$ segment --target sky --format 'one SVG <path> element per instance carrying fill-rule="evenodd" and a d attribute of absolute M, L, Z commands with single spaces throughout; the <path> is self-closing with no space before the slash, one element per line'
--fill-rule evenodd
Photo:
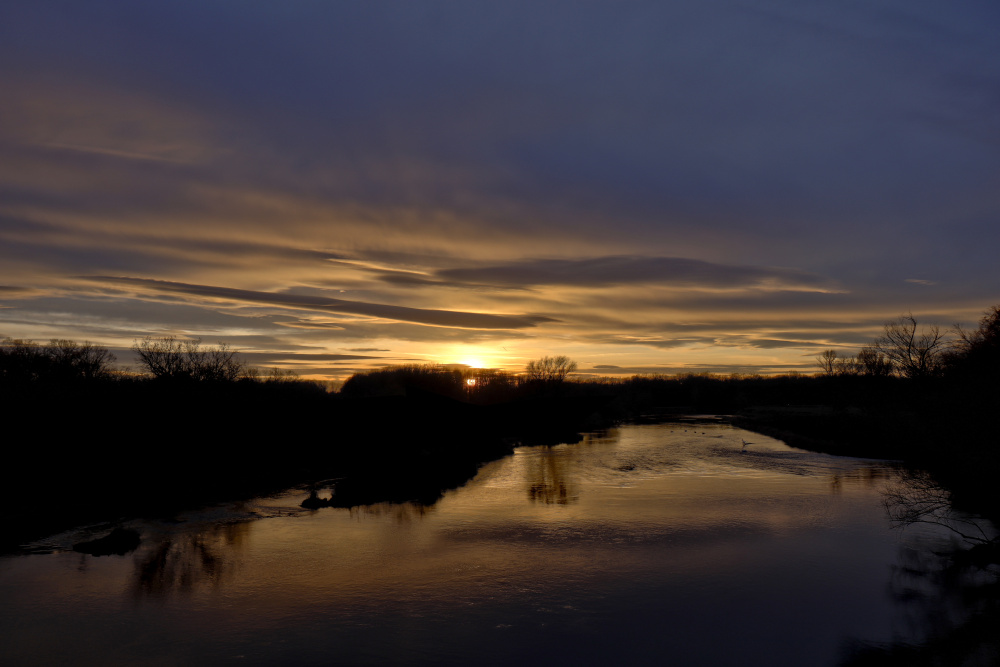
<path fill-rule="evenodd" d="M 1000 84 L 1000 5 L 994 0 L 677 0 L 673 2 L 412 0 L 357 2 L 333 0 L 0 0 L 0 337 L 87 340 L 105 345 L 128 363 L 132 344 L 146 336 L 174 336 L 232 345 L 254 365 L 294 370 L 303 377 L 342 380 L 359 370 L 404 363 L 458 363 L 516 371 L 542 355 L 569 355 L 583 377 L 645 373 L 816 373 L 816 353 L 829 348 L 850 355 L 877 336 L 885 322 L 909 312 L 922 324 L 971 324 L 1000 299 Z"/>

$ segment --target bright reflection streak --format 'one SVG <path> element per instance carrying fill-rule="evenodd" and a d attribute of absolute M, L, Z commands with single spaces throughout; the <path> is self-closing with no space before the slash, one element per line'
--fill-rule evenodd
<path fill-rule="evenodd" d="M 656 664 L 668 651 L 687 664 L 839 665 L 845 638 L 869 642 L 918 639 L 895 631 L 896 603 L 886 592 L 898 551 L 947 544 L 948 535 L 889 532 L 879 489 L 897 473 L 878 462 L 827 456 L 793 449 L 773 439 L 720 424 L 632 425 L 588 436 L 578 445 L 519 447 L 513 455 L 485 464 L 474 478 L 430 506 L 385 503 L 350 509 L 303 510 L 301 488 L 225 510 L 216 506 L 185 515 L 182 523 L 142 522 L 143 545 L 127 557 L 85 558 L 72 552 L 0 561 L 0 626 L 10 664 L 131 664 L 153 654 L 177 664 L 196 652 L 220 663 L 235 655 L 253 655 L 255 665 L 286 662 L 291 649 L 299 662 L 321 663 L 335 653 L 340 663 L 412 664 L 415 653 L 449 664 L 509 665 L 532 655 L 531 664 L 608 663 Z M 721 626 L 735 641 L 718 642 Z M 44 641 L 58 631 L 60 642 Z"/>

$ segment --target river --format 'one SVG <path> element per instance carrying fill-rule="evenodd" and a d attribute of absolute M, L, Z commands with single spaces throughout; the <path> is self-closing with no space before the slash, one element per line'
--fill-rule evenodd
<path fill-rule="evenodd" d="M 33 553 L 0 558 L 0 630 L 3 665 L 394 665 L 629 664 L 815 666 L 840 664 L 856 646 L 918 641 L 925 629 L 899 593 L 899 579 L 913 555 L 947 548 L 952 537 L 936 527 L 891 528 L 883 504 L 883 488 L 899 482 L 897 471 L 886 462 L 829 456 L 790 448 L 782 442 L 721 423 L 629 425 L 589 435 L 576 444 L 517 448 L 511 456 L 486 464 L 475 478 L 430 506 L 387 504 L 351 508 L 301 509 L 304 490 L 189 512 L 169 520 L 129 522 L 142 534 L 142 545 L 130 554 L 96 557 L 71 551 L 73 542 L 95 535 L 100 527 L 71 531 L 32 545 Z"/>

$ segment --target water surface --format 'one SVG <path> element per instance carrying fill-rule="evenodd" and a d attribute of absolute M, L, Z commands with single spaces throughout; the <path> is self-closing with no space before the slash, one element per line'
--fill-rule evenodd
<path fill-rule="evenodd" d="M 132 522 L 143 533 L 142 547 L 127 556 L 94 557 L 68 551 L 73 542 L 89 535 L 79 531 L 56 536 L 36 547 L 55 553 L 0 558 L 0 630 L 4 639 L 4 665 L 358 664 L 388 665 L 528 664 L 837 665 L 852 644 L 916 640 L 915 629 L 891 592 L 902 554 L 946 544 L 947 535 L 930 529 L 890 530 L 879 490 L 897 474 L 884 462 L 828 456 L 792 449 L 773 439 L 720 424 L 632 425 L 588 436 L 578 444 L 525 448 L 483 467 L 477 477 L 431 506 L 387 504 L 350 509 L 301 510 L 302 491 L 189 513 L 175 522 Z"/>

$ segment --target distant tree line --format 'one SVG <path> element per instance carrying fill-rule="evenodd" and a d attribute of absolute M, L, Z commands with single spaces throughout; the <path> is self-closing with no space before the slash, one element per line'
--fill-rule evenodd
<path fill-rule="evenodd" d="M 827 375 L 895 376 L 912 379 L 938 377 L 950 374 L 977 375 L 996 377 L 1000 369 L 1000 306 L 994 306 L 984 313 L 977 328 L 968 330 L 956 324 L 949 333 L 936 325 L 920 326 L 912 314 L 903 315 L 885 324 L 883 333 L 853 356 L 842 356 L 834 349 L 825 350 L 816 357 L 822 372 Z"/>
<path fill-rule="evenodd" d="M 434 365 L 394 366 L 353 374 L 333 398 L 371 398 L 426 393 L 479 404 L 492 404 L 541 395 L 580 396 L 606 395 L 615 399 L 608 418 L 621 419 L 663 408 L 734 412 L 761 404 L 854 406 L 898 412 L 919 405 L 959 410 L 1000 408 L 997 385 L 1000 374 L 1000 305 L 987 310 L 975 328 L 956 326 L 946 332 L 935 326 L 922 326 L 912 314 L 887 322 L 881 335 L 853 355 L 844 356 L 832 349 L 818 355 L 819 377 L 791 375 L 767 377 L 751 374 L 720 376 L 707 374 L 655 375 L 569 381 L 578 364 L 562 354 L 529 361 L 521 373 Z M 200 340 L 145 337 L 132 345 L 139 365 L 136 371 L 117 367 L 115 355 L 106 348 L 88 341 L 51 340 L 47 343 L 8 338 L 0 342 L 0 389 L 6 394 L 25 386 L 69 387 L 84 382 L 140 382 L 152 380 L 158 385 L 212 386 L 275 385 L 326 393 L 319 384 L 301 381 L 287 371 L 260 372 L 227 345 L 203 346 Z"/>
<path fill-rule="evenodd" d="M 138 370 L 114 366 L 118 358 L 105 347 L 86 341 L 82 342 L 60 339 L 39 343 L 31 340 L 7 338 L 0 341 L 0 385 L 51 385 L 84 381 L 133 381 L 149 379 L 161 382 L 218 384 L 223 383 L 254 382 L 311 385 L 320 386 L 316 383 L 299 380 L 294 372 L 275 368 L 263 371 L 247 363 L 236 350 L 223 343 L 213 346 L 203 346 L 199 339 L 183 340 L 170 336 L 160 338 L 146 337 L 132 346 L 139 364 Z"/>
<path fill-rule="evenodd" d="M 66 382 L 107 379 L 116 375 L 112 367 L 117 358 L 107 349 L 89 342 L 78 343 L 70 340 L 54 339 L 45 344 L 39 344 L 29 340 L 6 338 L 0 344 L 0 380 L 7 384 L 33 382 Z"/>
<path fill-rule="evenodd" d="M 578 364 L 562 354 L 528 361 L 522 373 L 437 365 L 402 365 L 355 373 L 345 382 L 339 393 L 348 398 L 402 395 L 418 390 L 462 400 L 490 403 L 541 393 L 648 393 L 654 385 L 677 400 L 707 405 L 703 397 L 712 394 L 724 404 L 757 402 L 756 393 L 771 394 L 763 385 L 808 385 L 808 378 L 794 375 L 763 378 L 757 375 L 647 375 L 566 383 Z M 292 373 L 275 369 L 265 373 L 250 365 L 228 345 L 203 346 L 201 341 L 168 337 L 145 337 L 132 345 L 139 364 L 138 373 L 115 367 L 116 356 L 100 344 L 57 339 L 44 343 L 8 338 L 0 342 L 0 382 L 6 385 L 14 383 L 58 383 L 78 381 L 149 378 L 162 382 L 211 384 L 298 381 Z M 987 310 L 976 327 L 970 330 L 957 325 L 945 333 L 937 326 L 921 326 L 911 313 L 886 323 L 882 334 L 855 354 L 844 356 L 833 348 L 816 355 L 822 377 L 893 378 L 909 380 L 945 379 L 958 380 L 978 389 L 1000 377 L 1000 305 Z M 800 387 L 791 394 L 813 396 L 818 392 L 802 392 Z"/>
<path fill-rule="evenodd" d="M 339 422 L 326 387 L 281 372 L 259 373 L 227 346 L 202 346 L 199 342 L 149 338 L 135 343 L 138 361 L 132 369 L 120 367 L 112 351 L 95 343 L 55 340 L 45 343 L 9 338 L 0 340 L 0 402 L 10 436 L 7 440 L 9 464 L 0 468 L 0 512 L 5 528 L 0 534 L 0 550 L 83 523 L 106 520 L 132 513 L 154 516 L 205 503 L 272 492 L 336 470 L 333 460 L 340 457 L 339 448 L 329 445 Z"/>
<path fill-rule="evenodd" d="M 354 374 L 345 382 L 340 391 L 341 396 L 352 398 L 368 398 L 390 396 L 403 396 L 417 392 L 430 393 L 455 399 L 483 404 L 497 403 L 535 395 L 559 393 L 568 376 L 577 369 L 577 364 L 564 355 L 548 356 L 528 362 L 522 375 L 496 369 L 460 368 L 449 365 L 398 365 Z"/>
<path fill-rule="evenodd" d="M 162 380 L 212 382 L 231 382 L 254 379 L 259 373 L 243 361 L 235 351 L 223 342 L 214 347 L 202 348 L 200 340 L 180 340 L 173 337 L 157 338 L 147 337 L 135 344 L 133 348 L 143 369 L 153 377 Z"/>
<path fill-rule="evenodd" d="M 958 481 L 954 485 L 980 508 L 996 502 L 994 473 L 1000 464 L 995 434 L 1000 405 L 1000 307 L 992 307 L 973 329 L 921 327 L 910 314 L 887 324 L 881 336 L 853 356 L 821 355 L 822 373 L 815 375 L 652 375 L 572 381 L 576 363 L 562 355 L 530 361 L 522 372 L 437 366 L 397 366 L 354 374 L 337 394 L 279 371 L 260 373 L 229 347 L 168 338 L 143 338 L 134 344 L 138 369 L 121 369 L 111 351 L 95 343 L 54 340 L 44 343 L 8 338 L 0 341 L 0 397 L 10 426 L 36 439 L 22 441 L 20 465 L 0 469 L 0 506 L 24 508 L 23 531 L 42 516 L 67 523 L 115 512 L 123 505 L 152 507 L 244 492 L 343 474 L 344 470 L 396 470 L 401 477 L 414 478 L 413 469 L 446 469 L 451 458 L 467 467 L 499 450 L 483 442 L 478 432 L 484 414 L 501 421 L 523 419 L 526 410 L 541 424 L 552 410 L 572 405 L 601 405 L 593 427 L 631 420 L 657 420 L 691 412 L 740 415 L 746 425 L 802 446 L 819 449 L 832 442 L 845 445 L 827 452 L 908 459 Z M 454 401 L 423 400 L 428 394 Z"/>

